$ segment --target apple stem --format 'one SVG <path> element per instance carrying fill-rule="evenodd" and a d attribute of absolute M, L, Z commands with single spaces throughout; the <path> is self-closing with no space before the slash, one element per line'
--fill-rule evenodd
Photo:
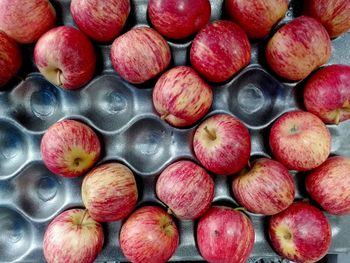
<path fill-rule="evenodd" d="M 248 168 L 251 169 L 251 164 L 250 160 L 248 160 L 247 165 Z"/>
<path fill-rule="evenodd" d="M 168 207 L 167 212 L 168 214 L 173 215 L 173 213 L 171 209 L 169 208 Z"/>
<path fill-rule="evenodd" d="M 24 81 L 26 79 L 21 76 L 17 75 L 13 76 L 21 81 Z"/>
<path fill-rule="evenodd" d="M 337 109 L 336 114 L 335 124 L 338 125 L 340 122 L 340 117 L 341 113 L 340 115 L 340 111 L 341 110 Z"/>
<path fill-rule="evenodd" d="M 88 211 L 89 210 L 85 209 L 82 217 L 80 221 L 79 225 L 83 225 L 82 224 L 84 221 L 86 216 L 87 216 Z"/>
<path fill-rule="evenodd" d="M 243 207 L 238 207 L 233 209 L 236 211 L 239 211 L 246 212 L 246 209 Z"/>
<path fill-rule="evenodd" d="M 209 138 L 210 139 L 214 141 L 214 139 L 215 141 L 217 137 L 216 137 L 215 133 L 214 133 L 210 131 L 209 130 L 207 126 L 205 126 L 204 129 L 207 134 Z"/>
<path fill-rule="evenodd" d="M 161 119 L 164 120 L 171 114 L 168 113 L 164 113 L 166 114 L 161 115 Z"/>
<path fill-rule="evenodd" d="M 57 82 L 58 86 L 62 86 L 63 82 L 62 84 L 61 77 L 62 73 L 61 70 L 57 69 Z"/>

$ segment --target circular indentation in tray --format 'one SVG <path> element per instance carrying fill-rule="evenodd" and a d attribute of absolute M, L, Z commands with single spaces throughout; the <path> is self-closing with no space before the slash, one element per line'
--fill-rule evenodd
<path fill-rule="evenodd" d="M 57 101 L 56 97 L 52 91 L 46 89 L 42 89 L 33 93 L 31 96 L 30 102 L 32 111 L 34 115 L 41 119 L 45 119 L 52 115 L 55 111 L 57 106 Z"/>
<path fill-rule="evenodd" d="M 32 243 L 33 232 L 30 223 L 21 215 L 13 210 L 8 208 L 0 207 L 0 253 L 1 257 L 0 260 L 3 262 L 13 261 L 22 256 L 28 251 Z"/>

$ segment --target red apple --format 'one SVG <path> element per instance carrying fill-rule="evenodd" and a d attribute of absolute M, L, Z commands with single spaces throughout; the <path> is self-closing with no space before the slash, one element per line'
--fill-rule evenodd
<path fill-rule="evenodd" d="M 241 212 L 240 212 L 228 207 L 212 207 L 199 221 L 197 231 L 197 242 L 199 250 L 204 259 L 210 263 L 219 263 L 223 262 L 228 263 L 243 263 L 247 261 L 253 249 L 255 234 L 253 225 L 250 219 Z"/>
<path fill-rule="evenodd" d="M 288 9 L 288 0 L 252 0 L 248 1 L 240 0 L 226 0 L 226 8 L 227 12 L 233 21 L 238 23 L 242 27 L 249 37 L 254 38 L 260 38 L 264 37 L 269 34 L 272 28 L 278 21 L 284 17 Z"/>
<path fill-rule="evenodd" d="M 90 171 L 84 179 L 82 185 L 82 199 L 85 206 L 88 209 L 91 216 L 94 220 L 101 222 L 107 222 L 116 221 L 124 218 L 135 208 L 138 196 L 138 192 L 135 178 L 131 170 L 124 165 L 117 163 L 109 163 L 107 164 L 101 165 Z"/>
<path fill-rule="evenodd" d="M 121 228 L 119 241 L 122 251 L 128 260 L 134 263 L 148 262 L 157 263 L 167 262 L 174 253 L 177 248 L 179 241 L 179 235 L 177 227 L 171 216 L 162 209 L 154 206 L 147 206 L 138 209 L 128 218 Z"/>
<path fill-rule="evenodd" d="M 0 0 L 0 30 L 4 31 L 8 36 L 20 43 L 25 44 L 33 43 L 39 39 L 42 35 L 53 27 L 56 21 L 56 12 L 49 0 Z"/>
<path fill-rule="evenodd" d="M 234 195 L 238 202 L 250 211 L 254 213 L 269 215 L 277 214 L 285 209 L 294 202 L 295 188 L 293 180 L 287 169 L 283 165 L 276 161 L 265 158 L 261 158 L 254 161 L 250 167 L 242 170 L 240 174 L 236 177 L 234 179 L 232 183 L 232 188 Z"/>
<path fill-rule="evenodd" d="M 113 42 L 111 49 L 111 58 L 114 68 L 119 75 L 130 83 L 139 84 L 144 82 L 154 77 L 166 69 L 170 63 L 171 57 L 170 47 L 161 35 L 151 28 L 145 27 L 138 27 L 140 28 L 135 28 L 120 36 Z"/>
<path fill-rule="evenodd" d="M 332 124 L 337 124 L 350 118 L 350 66 L 344 65 L 332 65 L 323 68 L 316 72 L 306 83 L 304 91 L 304 104 L 308 111 L 316 115 L 324 121 L 324 122 Z"/>
<path fill-rule="evenodd" d="M 276 159 L 286 166 L 289 169 L 300 171 L 305 171 L 313 169 L 322 164 L 326 160 L 330 153 L 331 149 L 331 136 L 329 131 L 323 122 L 318 117 L 308 112 L 298 111 L 294 111 L 283 114 L 274 124 L 271 129 L 269 141 L 272 152 Z"/>
<path fill-rule="evenodd" d="M 161 76 L 157 82 L 153 91 L 153 103 L 156 110 L 161 116 L 164 119 L 172 125 L 177 127 L 188 126 L 194 123 L 203 117 L 209 110 L 212 104 L 213 98 L 213 94 L 211 89 L 200 77 L 194 70 L 189 67 L 183 66 L 179 66 L 168 71 Z"/>
<path fill-rule="evenodd" d="M 317 202 L 328 212 L 335 215 L 350 215 L 350 159 L 345 157 L 337 156 L 328 159 L 320 166 L 311 172 L 306 179 L 306 188 L 313 199 Z"/>
<path fill-rule="evenodd" d="M 313 71 L 328 61 L 331 55 L 331 42 L 328 34 L 325 28 L 319 22 L 312 18 L 304 16 L 302 16 L 293 20 L 279 29 L 269 41 L 266 50 L 266 59 L 271 68 L 280 76 L 289 80 L 297 81 L 305 78 Z"/>
<path fill-rule="evenodd" d="M 248 162 L 250 156 L 251 148 L 250 134 L 247 128 L 236 118 L 226 114 L 217 114 L 207 119 L 201 123 L 195 132 L 193 140 L 193 146 L 195 154 L 197 158 L 205 168 L 214 173 L 222 175 L 228 175 L 236 173 L 242 169 Z"/>
<path fill-rule="evenodd" d="M 64 212 L 57 216 L 49 225 L 44 234 L 43 249 L 45 258 L 48 263 L 64 262 L 75 263 L 93 263 L 100 252 L 101 252 L 104 240 L 103 230 L 101 224 L 93 220 L 87 211 L 82 209 L 72 209 Z"/>
<path fill-rule="evenodd" d="M 167 205 L 173 214 L 180 219 L 195 219 L 201 216 L 210 206 L 214 196 L 214 182 L 208 173 L 202 168 L 193 162 L 182 160 L 174 163 L 167 167 L 160 175 L 156 184 L 156 189 L 157 197 L 166 205 Z"/>
<path fill-rule="evenodd" d="M 52 83 L 58 86 L 61 86 L 66 89 L 76 89 L 81 87 L 91 80 L 95 70 L 96 58 L 94 48 L 88 38 L 83 33 L 72 27 L 66 26 L 62 26 L 50 30 L 39 39 L 35 47 L 34 54 L 35 63 L 42 74 Z"/>
<path fill-rule="evenodd" d="M 212 82 L 222 82 L 229 79 L 242 68 L 249 64 L 251 55 L 251 47 L 246 33 L 237 25 L 229 21 L 220 20 L 210 24 L 200 31 L 193 41 L 190 53 L 190 59 L 193 66 L 203 77 Z"/>
<path fill-rule="evenodd" d="M 98 137 L 92 129 L 86 125 L 80 122 L 72 120 L 63 120 L 51 126 L 44 135 L 41 142 L 41 154 L 44 163 L 49 170 L 56 174 L 67 177 L 76 177 L 83 174 L 95 164 L 100 155 L 100 143 Z"/>
<path fill-rule="evenodd" d="M 294 262 L 316 262 L 326 255 L 331 243 L 331 227 L 329 222 L 322 212 L 308 203 L 301 202 L 297 202 L 292 204 L 289 208 L 278 214 L 271 217 L 269 224 L 269 235 L 273 246 L 277 253 L 283 257 Z"/>
<path fill-rule="evenodd" d="M 102 1 L 98 0 L 72 0 L 70 7 L 71 13 L 75 23 L 78 25 L 79 29 L 94 40 L 104 42 L 114 40 L 118 36 L 124 25 L 130 12 L 130 0 L 106 0 Z"/>
<path fill-rule="evenodd" d="M 350 0 L 304 0 L 305 9 L 305 13 L 321 22 L 327 30 L 331 38 L 336 37 L 346 32 L 350 29 Z"/>
<path fill-rule="evenodd" d="M 21 66 L 22 64 L 22 59 L 20 50 L 15 42 L 7 36 L 7 34 L 1 31 L 0 32 L 0 83 L 0 87 L 4 86 L 17 72 Z"/>
<path fill-rule="evenodd" d="M 148 14 L 151 22 L 157 31 L 167 37 L 174 39 L 180 39 L 188 37 L 197 32 L 206 25 L 209 21 L 211 13 L 211 8 L 209 0 L 198 0 L 194 1 L 182 0 L 150 0 L 148 6 Z"/>

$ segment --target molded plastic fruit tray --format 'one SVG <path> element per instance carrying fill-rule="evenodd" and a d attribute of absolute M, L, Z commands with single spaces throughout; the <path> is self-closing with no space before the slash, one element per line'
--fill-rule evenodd
<path fill-rule="evenodd" d="M 54 175 L 45 168 L 40 156 L 40 140 L 47 128 L 59 120 L 68 118 L 81 120 L 91 126 L 99 134 L 103 147 L 101 163 L 113 160 L 124 163 L 133 170 L 136 176 L 139 189 L 138 207 L 147 204 L 162 205 L 155 195 L 155 184 L 157 177 L 165 167 L 176 160 L 183 159 L 195 160 L 191 145 L 193 133 L 197 125 L 183 129 L 173 128 L 158 117 L 152 105 L 151 94 L 155 80 L 140 86 L 133 86 L 120 79 L 113 71 L 109 56 L 110 44 L 102 45 L 94 43 L 98 56 L 98 68 L 92 81 L 79 91 L 65 91 L 49 83 L 38 72 L 32 61 L 33 46 L 22 47 L 26 64 L 20 73 L 24 80 L 13 80 L 4 91 L 0 91 L 0 262 L 39 262 L 44 261 L 42 250 L 43 234 L 50 221 L 61 212 L 69 208 L 82 206 L 80 191 L 82 177 L 69 179 Z M 231 114 L 241 119 L 248 126 L 252 139 L 252 158 L 271 155 L 268 144 L 268 136 L 271 125 L 280 115 L 287 111 L 303 108 L 302 95 L 303 83 L 285 82 L 273 74 L 264 61 L 265 39 L 258 42 L 252 42 L 252 57 L 250 65 L 228 82 L 220 85 L 212 85 L 214 93 L 214 103 L 208 116 L 221 112 Z M 197 248 L 195 239 L 196 222 L 178 220 L 180 235 L 180 245 L 171 260 L 176 261 L 202 260 Z M 329 253 L 342 253 L 350 250 L 350 216 L 331 216 L 327 214 L 332 226 L 333 241 Z M 122 221 L 104 224 L 105 236 L 105 247 L 96 261 L 126 261 L 118 245 L 119 231 Z M 252 256 L 259 257 L 276 256 L 269 244 L 266 229 L 268 218 L 260 215 L 247 213 L 253 221 L 256 233 L 254 250 Z M 337 125 L 328 126 L 332 135 L 332 154 L 350 156 L 350 120 Z M 215 196 L 213 204 L 223 204 L 235 207 L 239 206 L 232 196 L 231 187 L 232 176 L 228 177 L 212 175 L 215 181 Z M 339 63 L 350 64 L 350 32 L 343 36 L 333 40 L 333 54 L 329 64 Z M 150 25 L 147 19 L 147 0 L 133 0 L 131 13 L 125 31 L 135 26 Z M 172 65 L 189 65 L 188 55 L 192 38 L 179 42 L 168 41 L 172 51 L 173 60 Z M 59 16 L 59 24 L 74 25 L 69 10 L 70 1 L 66 0 L 52 1 Z M 212 10 L 211 20 L 225 18 L 223 0 L 211 0 Z M 280 25 L 301 14 L 300 1 L 294 0 Z M 296 199 L 308 198 L 303 184 L 304 174 L 294 174 L 297 187 Z"/>

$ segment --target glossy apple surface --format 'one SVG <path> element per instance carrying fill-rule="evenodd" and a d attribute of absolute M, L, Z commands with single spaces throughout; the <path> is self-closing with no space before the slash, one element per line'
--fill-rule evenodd
<path fill-rule="evenodd" d="M 0 30 L 4 31 L 7 35 L 19 43 L 26 44 L 33 43 L 39 39 L 44 33 L 54 27 L 56 20 L 56 12 L 49 0 L 0 0 Z"/>
<path fill-rule="evenodd" d="M 209 0 L 198 0 L 194 1 L 182 0 L 150 0 L 148 4 L 148 13 L 151 23 L 159 33 L 166 37 L 174 39 L 180 39 L 188 37 L 197 32 L 206 25 L 209 21 L 211 13 L 211 8 Z"/>
<path fill-rule="evenodd" d="M 115 70 L 122 78 L 131 83 L 138 84 L 142 83 L 154 77 L 166 69 L 170 63 L 171 57 L 170 49 L 167 43 L 161 35 L 153 29 L 146 27 L 138 27 L 140 28 L 135 28 L 120 36 L 113 42 L 111 49 L 111 59 Z"/>
<path fill-rule="evenodd" d="M 104 42 L 114 40 L 119 34 L 124 26 L 130 12 L 130 0 L 102 0 L 104 1 L 96 0 L 72 0 L 70 5 L 71 15 L 81 31 L 91 38 L 97 41 Z"/>
<path fill-rule="evenodd" d="M 207 119 L 200 124 L 195 132 L 193 140 L 193 148 L 196 156 L 202 165 L 210 171 L 220 175 L 228 175 L 236 173 L 245 167 L 250 157 L 251 147 L 250 135 L 248 130 L 243 123 L 242 123 L 236 118 L 226 114 L 217 114 Z"/>
<path fill-rule="evenodd" d="M 287 259 L 296 262 L 315 262 L 324 257 L 327 253 L 331 243 L 331 227 L 329 222 L 322 212 L 315 207 L 307 203 L 301 202 L 297 202 L 292 204 L 289 208 L 278 214 L 271 217 L 269 224 L 269 233 L 270 239 L 274 248 L 278 254 Z"/>
<path fill-rule="evenodd" d="M 266 59 L 271 68 L 280 76 L 288 80 L 297 81 L 304 79 L 313 71 L 329 61 L 331 54 L 331 42 L 328 34 L 325 28 L 316 20 L 312 18 L 304 16 L 302 16 L 293 20 L 279 29 L 269 41 L 266 50 Z"/>
<path fill-rule="evenodd" d="M 288 9 L 288 0 L 252 0 L 248 1 L 244 0 L 226 0 L 226 9 L 232 20 L 237 23 L 242 27 L 249 37 L 254 38 L 262 38 L 269 34 L 272 28 L 278 21 L 284 17 Z"/>
<path fill-rule="evenodd" d="M 299 171 L 305 171 L 313 169 L 322 164 L 329 156 L 331 149 L 331 136 L 329 130 L 319 118 L 312 113 L 300 111 L 295 111 L 286 113 L 276 120 L 271 129 L 269 141 L 272 152 L 276 159 L 286 166 L 289 169 Z"/>
<path fill-rule="evenodd" d="M 248 259 L 252 251 L 254 244 L 255 234 L 253 225 L 251 221 L 247 216 L 240 212 L 228 207 L 213 207 L 205 213 L 203 217 L 200 218 L 197 229 L 197 242 L 199 250 L 205 260 L 211 263 L 219 263 L 223 262 L 230 263 L 245 263 Z"/>
<path fill-rule="evenodd" d="M 325 123 L 334 124 L 339 124 L 339 122 L 344 121 L 350 118 L 350 66 L 337 64 L 339 65 L 331 65 L 321 69 L 311 76 L 311 78 L 306 83 L 304 91 L 304 103 L 307 110 L 322 119 Z"/>
<path fill-rule="evenodd" d="M 166 72 L 160 77 L 155 86 L 153 92 L 153 103 L 156 110 L 161 116 L 161 118 L 165 120 L 172 125 L 177 127 L 188 126 L 193 124 L 204 116 L 209 110 L 212 104 L 213 98 L 213 93 L 211 89 L 192 68 L 184 66 L 178 66 Z"/>
<path fill-rule="evenodd" d="M 96 58 L 94 48 L 88 38 L 78 30 L 69 26 L 60 26 L 49 31 L 40 38 L 36 44 L 34 51 L 34 57 L 36 65 L 45 78 L 55 85 L 68 89 L 76 89 L 81 87 L 91 80 L 95 70 Z"/>
<path fill-rule="evenodd" d="M 289 174 L 288 169 L 278 162 L 267 158 L 261 158 L 256 160 L 251 164 L 251 168 L 247 168 L 242 170 L 237 177 L 234 178 L 232 184 L 232 189 L 235 197 L 238 202 L 251 212 L 259 214 L 270 215 L 276 214 L 282 211 L 292 204 L 295 196 L 295 188 L 292 176 Z"/>
<path fill-rule="evenodd" d="M 104 241 L 103 229 L 100 223 L 97 222 L 92 219 L 87 211 L 82 209 L 70 209 L 57 216 L 49 225 L 44 234 L 43 249 L 45 258 L 48 263 L 66 262 L 75 263 L 93 263 L 100 252 L 101 252 Z"/>
<path fill-rule="evenodd" d="M 138 192 L 135 178 L 131 170 L 124 165 L 117 163 L 110 163 L 102 165 L 95 168 L 86 175 L 83 181 L 81 190 L 83 203 L 88 210 L 93 219 L 100 222 L 107 222 L 116 221 L 125 218 L 135 208 L 138 196 Z"/>
<path fill-rule="evenodd" d="M 335 215 L 350 215 L 350 159 L 346 157 L 338 156 L 328 158 L 321 166 L 310 172 L 306 179 L 306 188 L 312 198 L 328 212 Z"/>
<path fill-rule="evenodd" d="M 122 251 L 128 260 L 135 263 L 147 262 L 164 263 L 168 261 L 174 253 L 179 243 L 179 233 L 176 225 L 171 216 L 159 207 L 151 206 L 145 206 L 135 211 L 124 223 L 121 228 L 119 240 Z"/>
<path fill-rule="evenodd" d="M 49 170 L 54 173 L 66 177 L 76 177 L 83 174 L 93 166 L 99 158 L 101 146 L 98 138 L 95 132 L 88 126 L 80 122 L 72 120 L 65 120 L 58 122 L 51 126 L 44 135 L 41 141 L 41 155 L 44 163 Z"/>
<path fill-rule="evenodd" d="M 222 82 L 229 79 L 242 68 L 249 64 L 251 55 L 251 47 L 246 33 L 236 24 L 232 22 L 223 20 L 219 20 L 208 25 L 199 32 L 193 41 L 190 52 L 190 61 L 195 70 L 201 74 L 206 79 L 212 82 Z"/>

